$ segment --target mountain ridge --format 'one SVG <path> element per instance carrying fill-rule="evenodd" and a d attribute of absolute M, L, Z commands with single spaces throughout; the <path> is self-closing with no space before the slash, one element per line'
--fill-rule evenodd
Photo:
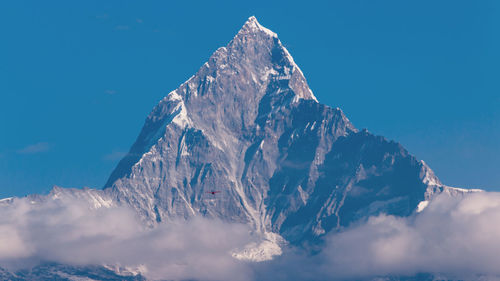
<path fill-rule="evenodd" d="M 199 215 L 214 217 L 233 222 L 250 223 L 257 231 L 278 233 L 294 243 L 317 238 L 331 230 L 346 226 L 354 220 L 383 212 L 405 216 L 415 211 L 420 202 L 428 200 L 435 193 L 451 189 L 443 185 L 426 164 L 416 159 L 399 144 L 371 134 L 366 130 L 358 131 L 339 108 L 333 108 L 319 103 L 310 89 L 302 72 L 275 33 L 260 25 L 255 17 L 250 17 L 228 45 L 217 49 L 198 72 L 162 99 L 149 115 L 142 130 L 127 156 L 119 163 L 107 182 L 105 190 L 118 202 L 125 202 L 136 208 L 146 221 L 159 222 L 174 217 L 188 218 Z M 220 195 L 207 198 L 206 192 L 214 189 L 221 190 Z"/>
<path fill-rule="evenodd" d="M 94 210 L 125 206 L 131 207 L 144 223 L 144 229 L 153 229 L 165 222 L 191 219 L 197 217 L 215 218 L 224 222 L 246 224 L 260 241 L 231 252 L 232 257 L 246 261 L 266 261 L 283 254 L 282 247 L 289 244 L 313 251 L 320 246 L 322 238 L 329 233 L 340 231 L 369 217 L 384 214 L 405 217 L 421 212 L 437 194 L 456 196 L 481 190 L 460 189 L 444 185 L 425 162 L 414 157 L 399 143 L 356 128 L 340 109 L 321 104 L 310 89 L 304 75 L 275 33 L 259 24 L 255 17 L 250 17 L 227 46 L 218 48 L 193 76 L 166 96 L 153 108 L 135 142 L 111 174 L 103 189 L 81 189 L 54 187 L 48 195 L 28 195 L 23 206 L 36 206 L 51 201 L 84 203 L 85 208 Z M 143 280 L 141 269 L 128 269 L 119 265 L 89 266 L 76 266 L 57 264 L 42 264 L 28 271 L 24 270 L 14 273 L 0 268 L 0 277 L 14 280 L 82 278 L 89 277 L 106 280 Z M 0 207 L 13 205 L 18 198 L 0 199 Z M 432 276 L 425 275 L 425 280 L 432 280 Z"/>
<path fill-rule="evenodd" d="M 218 48 L 194 75 L 162 99 L 147 117 L 143 128 L 129 152 L 116 167 L 103 190 L 54 188 L 48 196 L 28 195 L 34 203 L 64 197 L 86 201 L 94 208 L 127 205 L 135 209 L 146 224 L 152 226 L 166 220 L 203 216 L 217 218 L 225 221 L 249 224 L 257 232 L 281 241 L 277 234 L 293 244 L 300 244 L 318 240 L 329 231 L 338 230 L 358 220 L 381 213 L 404 216 L 423 210 L 433 196 L 444 192 L 453 196 L 471 191 L 443 185 L 424 161 L 418 160 L 398 143 L 355 128 L 341 110 L 319 103 L 310 89 L 302 72 L 275 33 L 260 25 L 255 17 L 250 17 L 227 46 Z M 0 204 L 7 204 L 15 199 L 3 200 Z M 221 191 L 216 195 L 209 195 L 212 190 Z"/>

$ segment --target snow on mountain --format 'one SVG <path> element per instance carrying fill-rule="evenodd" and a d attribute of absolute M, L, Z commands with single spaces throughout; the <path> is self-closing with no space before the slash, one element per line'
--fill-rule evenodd
<path fill-rule="evenodd" d="M 355 128 L 341 110 L 319 103 L 309 87 L 304 75 L 275 33 L 259 24 L 255 17 L 251 16 L 227 46 L 217 49 L 197 73 L 162 99 L 149 115 L 137 139 L 126 156 L 122 159 L 110 176 L 103 190 L 54 188 L 48 196 L 32 195 L 27 197 L 29 204 L 39 204 L 51 200 L 75 200 L 88 203 L 90 209 L 108 208 L 125 205 L 133 208 L 147 226 L 153 227 L 162 222 L 197 217 L 217 218 L 223 221 L 247 224 L 261 239 L 231 252 L 232 256 L 241 260 L 264 261 L 282 254 L 282 246 L 288 243 L 296 245 L 313 245 L 328 232 L 337 231 L 356 221 L 382 213 L 399 216 L 407 216 L 423 210 L 436 195 L 444 193 L 453 196 L 480 191 L 449 187 L 442 184 L 430 168 L 410 154 L 398 143 Z M 0 270 L 3 279 L 30 280 L 85 278 L 91 275 L 118 281 L 128 269 L 114 269 L 112 264 L 105 267 L 76 267 L 56 264 L 39 266 L 27 271 L 12 273 Z M 15 198 L 0 199 L 0 207 L 14 203 Z M 138 275 L 131 275 L 128 280 L 144 280 Z"/>
<path fill-rule="evenodd" d="M 104 190 L 113 201 L 132 205 L 149 224 L 180 217 L 187 218 L 198 216 L 216 217 L 227 221 L 248 223 L 259 233 L 277 233 L 293 244 L 309 243 L 327 232 L 338 229 L 365 217 L 382 213 L 406 216 L 423 207 L 420 203 L 443 191 L 450 193 L 463 192 L 443 185 L 428 166 L 408 153 L 400 144 L 355 128 L 340 109 L 318 103 L 301 71 L 276 34 L 260 25 L 255 17 L 251 17 L 227 46 L 218 48 L 197 73 L 162 99 L 147 118 L 143 128 L 129 152 L 120 162 L 111 175 Z M 210 194 L 214 189 L 221 193 Z"/>

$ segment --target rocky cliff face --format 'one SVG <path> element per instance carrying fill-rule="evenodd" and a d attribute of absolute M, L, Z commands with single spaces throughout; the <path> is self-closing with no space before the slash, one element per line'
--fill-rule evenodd
<path fill-rule="evenodd" d="M 334 108 L 318 103 L 309 87 L 303 74 L 275 33 L 261 26 L 252 16 L 228 45 L 217 50 L 194 76 L 169 94 L 154 108 L 129 153 L 114 170 L 105 187 L 106 196 L 116 202 L 132 205 L 148 223 L 165 221 L 175 217 L 207 216 L 220 218 L 227 221 L 249 223 L 259 232 L 276 232 L 295 244 L 308 241 L 364 217 L 382 212 L 404 216 L 415 211 L 420 202 L 443 190 L 453 190 L 442 185 L 427 166 L 408 153 L 400 144 L 355 128 L 339 108 Z"/>

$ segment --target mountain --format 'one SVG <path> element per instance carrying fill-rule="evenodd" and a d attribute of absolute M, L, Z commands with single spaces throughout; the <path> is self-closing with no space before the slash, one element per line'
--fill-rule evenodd
<path fill-rule="evenodd" d="M 257 231 L 263 233 L 276 233 L 293 244 L 311 243 L 329 231 L 336 230 L 362 218 L 382 212 L 400 216 L 407 216 L 424 206 L 435 193 L 460 193 L 465 191 L 444 186 L 425 163 L 416 159 L 398 143 L 355 128 L 341 110 L 319 103 L 310 89 L 302 72 L 276 34 L 259 24 L 255 17 L 251 17 L 227 46 L 217 49 L 197 73 L 160 101 L 147 118 L 140 134 L 128 153 L 119 163 L 106 183 L 104 191 L 114 202 L 133 206 L 147 223 L 152 224 L 180 217 L 187 219 L 196 216 L 216 217 L 226 221 L 250 224 Z"/>
<path fill-rule="evenodd" d="M 149 115 L 136 141 L 111 174 L 103 189 L 76 189 L 55 187 L 47 196 L 31 195 L 19 204 L 27 214 L 41 212 L 50 215 L 53 209 L 36 208 L 46 202 L 83 203 L 85 209 L 99 210 L 122 205 L 132 207 L 150 230 L 162 222 L 202 216 L 249 225 L 263 240 L 231 254 L 238 259 L 260 261 L 282 254 L 281 245 L 288 243 L 310 250 L 319 245 L 324 234 L 341 230 L 354 222 L 382 213 L 405 217 L 422 211 L 434 196 L 443 193 L 455 196 L 474 191 L 444 186 L 424 162 L 418 160 L 398 143 L 356 128 L 339 108 L 333 108 L 319 103 L 310 89 L 304 75 L 276 34 L 259 24 L 255 17 L 250 17 L 228 45 L 217 49 L 197 73 L 162 99 Z M 4 280 L 143 280 L 142 272 L 118 265 L 86 266 L 45 263 L 30 268 L 10 271 L 0 268 L 0 277 Z M 414 277 L 376 278 L 372 280 L 435 280 L 432 274 L 418 274 Z M 16 198 L 0 199 L 0 207 L 15 206 Z"/>

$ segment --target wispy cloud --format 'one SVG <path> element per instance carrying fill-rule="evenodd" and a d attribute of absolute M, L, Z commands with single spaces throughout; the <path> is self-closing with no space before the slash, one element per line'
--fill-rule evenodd
<path fill-rule="evenodd" d="M 48 151 L 50 148 L 50 144 L 46 142 L 40 142 L 30 145 L 29 145 L 17 151 L 20 154 L 34 154 Z"/>
<path fill-rule="evenodd" d="M 104 91 L 106 93 L 104 94 L 113 95 L 117 93 L 117 91 L 116 90 L 108 89 Z"/>
<path fill-rule="evenodd" d="M 128 153 L 119 151 L 116 151 L 109 153 L 103 156 L 103 160 L 110 161 L 114 161 L 122 159 L 122 158 Z"/>
<path fill-rule="evenodd" d="M 115 30 L 120 30 L 122 31 L 129 30 L 129 26 L 127 25 L 117 25 L 115 28 Z"/>
<path fill-rule="evenodd" d="M 142 24 L 143 22 L 143 20 L 139 18 L 137 18 L 136 21 L 138 24 Z"/>
<path fill-rule="evenodd" d="M 98 14 L 100 15 L 96 15 L 95 18 L 98 19 L 108 19 L 109 17 L 109 15 L 107 14 Z"/>

